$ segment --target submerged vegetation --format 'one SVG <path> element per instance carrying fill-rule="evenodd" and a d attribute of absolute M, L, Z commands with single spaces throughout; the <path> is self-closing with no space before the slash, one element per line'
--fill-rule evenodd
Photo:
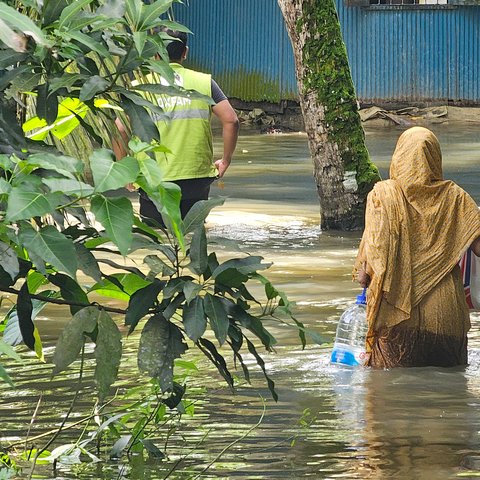
<path fill-rule="evenodd" d="M 198 94 L 173 86 L 173 73 L 168 64 L 163 34 L 154 33 L 162 26 L 186 30 L 183 26 L 165 18 L 174 0 L 159 0 L 146 4 L 139 0 L 86 0 L 70 2 L 66 0 L 0 2 L 0 168 L 0 291 L 14 302 L 1 324 L 0 354 L 19 359 L 13 347 L 23 342 L 42 361 L 52 361 L 54 375 L 69 368 L 76 359 L 83 359 L 86 344 L 94 344 L 95 378 L 99 401 L 92 416 L 97 426 L 85 430 L 78 442 L 50 450 L 50 445 L 67 422 L 67 414 L 60 428 L 43 448 L 29 451 L 27 456 L 36 461 L 45 456 L 54 464 L 66 458 L 86 456 L 92 461 L 98 460 L 89 448 L 107 429 L 118 437 L 110 455 L 144 451 L 160 459 L 164 453 L 148 434 L 150 426 L 166 425 L 171 417 L 189 411 L 183 400 L 187 386 L 177 371 L 194 368 L 182 359 L 188 348 L 195 348 L 211 361 L 227 384 L 234 389 L 233 367 L 239 366 L 247 382 L 251 374 L 243 355 L 251 356 L 264 376 L 273 399 L 277 398 L 274 382 L 268 375 L 259 348 L 272 351 L 276 341 L 265 325 L 266 319 L 295 327 L 304 346 L 307 339 L 303 325 L 294 318 L 289 300 L 260 273 L 270 266 L 259 256 L 245 256 L 221 261 L 214 252 L 209 251 L 204 222 L 211 209 L 221 203 L 220 199 L 198 202 L 182 221 L 179 210 L 180 192 L 176 185 L 165 182 L 152 153 L 165 150 L 151 116 L 161 117 L 163 112 L 147 95 L 164 94 L 193 97 Z M 108 410 L 109 398 L 120 367 L 123 337 L 119 323 L 124 323 L 128 334 L 139 330 L 138 368 L 152 378 L 151 390 L 135 404 L 136 421 L 128 408 L 121 411 Z M 68 306 L 71 315 L 60 336 L 52 358 L 45 358 L 35 319 L 48 304 Z M 167 227 L 154 228 L 144 223 L 121 188 L 132 182 L 145 190 L 161 211 Z M 114 123 L 118 115 L 131 127 L 130 154 L 117 162 L 111 148 L 116 135 Z M 162 82 L 132 86 L 132 79 L 151 72 L 162 76 Z M 0 363 L 0 377 L 14 388 L 15 378 Z M 252 281 L 263 286 L 264 299 L 255 298 L 249 286 Z M 13 473 L 16 468 L 12 460 L 3 456 L 2 465 Z M 131 261 L 131 254 L 142 257 L 140 264 Z M 124 303 L 124 307 L 112 306 L 109 299 Z"/>

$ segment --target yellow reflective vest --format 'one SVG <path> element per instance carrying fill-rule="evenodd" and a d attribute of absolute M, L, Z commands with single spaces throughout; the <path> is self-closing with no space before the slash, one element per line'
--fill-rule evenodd
<path fill-rule="evenodd" d="M 199 178 L 214 177 L 218 174 L 213 164 L 213 150 L 211 124 L 212 109 L 210 104 L 202 100 L 188 98 L 177 96 L 155 95 L 158 104 L 164 111 L 168 118 L 155 121 L 160 133 L 161 143 L 167 147 L 173 153 L 156 153 L 156 158 L 163 172 L 163 180 L 168 181 Z M 175 73 L 175 84 L 189 90 L 194 90 L 204 95 L 211 97 L 211 75 L 184 68 L 181 64 L 171 63 Z"/>

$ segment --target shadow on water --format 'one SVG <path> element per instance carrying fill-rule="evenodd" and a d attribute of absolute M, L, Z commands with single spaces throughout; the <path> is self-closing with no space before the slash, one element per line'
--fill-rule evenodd
<path fill-rule="evenodd" d="M 181 464 L 184 469 L 168 478 L 193 478 L 212 461 L 212 467 L 199 478 L 285 479 L 307 478 L 324 479 L 420 479 L 473 478 L 480 475 L 480 315 L 473 314 L 470 336 L 470 365 L 465 369 L 399 369 L 390 371 L 350 370 L 329 365 L 329 344 L 301 349 L 296 334 L 286 329 L 275 330 L 280 345 L 275 354 L 265 354 L 267 369 L 276 384 L 280 398 L 278 404 L 271 401 L 258 371 L 252 378 L 253 387 L 242 384 L 234 395 L 219 382 L 211 367 L 201 361 L 202 382 L 208 390 L 199 403 L 195 416 L 173 440 L 169 456 L 172 462 L 189 452 L 189 456 Z M 212 196 L 226 196 L 225 204 L 210 214 L 207 227 L 211 247 L 227 258 L 246 252 L 261 255 L 273 265 L 266 275 L 297 304 L 296 311 L 299 320 L 332 343 L 338 317 L 359 291 L 351 279 L 351 268 L 360 237 L 359 233 L 319 232 L 318 204 L 306 140 L 301 134 L 288 135 L 245 135 L 240 138 L 237 155 L 226 177 L 212 187 Z M 32 436 L 60 424 L 75 390 L 75 372 L 50 380 L 51 365 L 33 367 L 29 364 L 10 373 L 17 379 L 18 390 L 1 389 L 0 422 L 0 443 L 23 437 L 40 393 L 44 392 L 44 410 L 32 429 Z M 445 177 L 460 183 L 480 204 L 480 131 L 470 126 L 438 125 L 433 127 L 443 147 Z M 108 462 L 82 470 L 62 469 L 57 478 L 106 479 L 164 479 L 169 467 L 135 461 L 120 474 L 121 464 Z M 385 179 L 389 161 L 401 129 L 367 129 L 367 144 Z M 45 342 L 51 345 L 68 317 L 68 312 L 49 308 L 38 324 Z M 138 381 L 135 360 L 137 338 L 127 340 L 128 354 L 121 372 L 120 389 L 127 389 Z M 92 371 L 90 365 L 77 409 L 80 415 L 89 414 L 92 404 Z M 38 478 L 53 478 L 51 470 L 41 467 Z M 247 435 L 262 415 L 266 402 L 266 414 L 261 424 Z M 254 359 L 246 357 L 246 363 L 254 369 Z M 206 442 L 198 442 L 205 432 L 209 432 Z M 65 444 L 69 439 L 68 432 L 62 439 Z M 229 444 L 228 451 L 215 460 Z M 51 347 L 47 352 L 47 360 L 51 358 Z"/>

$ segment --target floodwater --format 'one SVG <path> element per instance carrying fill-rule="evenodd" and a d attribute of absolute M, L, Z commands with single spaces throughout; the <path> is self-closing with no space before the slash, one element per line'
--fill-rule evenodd
<path fill-rule="evenodd" d="M 59 467 L 56 478 L 49 467 L 39 467 L 36 478 L 123 479 L 203 478 L 234 479 L 425 479 L 476 478 L 480 476 L 480 315 L 472 314 L 473 325 L 469 339 L 470 365 L 464 369 L 419 368 L 384 371 L 345 368 L 329 365 L 329 354 L 339 316 L 359 292 L 358 286 L 351 281 L 351 269 L 359 239 L 359 233 L 319 232 L 318 205 L 306 139 L 302 134 L 262 135 L 244 133 L 240 138 L 236 157 L 225 179 L 213 187 L 212 196 L 225 196 L 225 204 L 213 211 L 208 220 L 207 228 L 212 247 L 229 257 L 239 255 L 238 250 L 262 256 L 274 265 L 265 273 L 296 305 L 296 317 L 328 343 L 321 346 L 309 343 L 303 351 L 294 330 L 272 326 L 279 343 L 275 353 L 264 355 L 268 373 L 275 382 L 280 398 L 277 404 L 271 399 L 258 370 L 252 377 L 252 386 L 240 384 L 234 394 L 222 384 L 213 368 L 200 360 L 201 371 L 191 382 L 208 386 L 182 436 L 176 433 L 170 445 L 169 461 L 121 463 L 109 461 L 93 467 Z M 0 446 L 25 437 L 25 431 L 42 392 L 41 410 L 31 428 L 30 437 L 54 427 L 67 412 L 75 387 L 75 373 L 50 379 L 51 365 L 9 369 L 18 384 L 18 390 L 3 389 L 0 410 Z M 442 124 L 431 127 L 440 138 L 444 154 L 444 175 L 462 185 L 480 204 L 480 132 L 476 125 Z M 397 128 L 367 128 L 367 144 L 372 157 L 385 179 L 390 156 L 401 130 Z M 66 314 L 50 308 L 37 324 L 48 345 L 56 338 Z M 120 385 L 124 389 L 137 384 L 134 338 L 127 341 L 128 356 L 122 369 Z M 92 402 L 91 373 L 75 408 L 76 416 L 89 414 Z M 172 463 L 181 459 L 179 469 L 168 476 Z M 255 372 L 254 361 L 246 356 L 249 367 Z M 68 432 L 56 444 L 70 441 Z"/>

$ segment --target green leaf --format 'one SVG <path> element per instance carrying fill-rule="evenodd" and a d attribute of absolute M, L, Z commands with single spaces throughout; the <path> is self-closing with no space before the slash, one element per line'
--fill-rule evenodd
<path fill-rule="evenodd" d="M 194 232 L 190 247 L 190 257 L 191 261 L 188 267 L 190 270 L 198 275 L 200 275 L 204 273 L 208 265 L 207 239 L 204 225 L 203 224 Z"/>
<path fill-rule="evenodd" d="M 223 205 L 224 201 L 225 200 L 218 198 L 215 199 L 203 200 L 196 202 L 186 215 L 183 221 L 183 231 L 184 235 L 194 231 L 201 226 L 203 226 L 206 219 L 212 209 L 217 206 Z"/>
<path fill-rule="evenodd" d="M 186 301 L 189 303 L 198 295 L 201 290 L 202 290 L 203 286 L 199 284 L 192 281 L 186 281 L 183 287 L 183 290 Z"/>
<path fill-rule="evenodd" d="M 234 382 L 231 374 L 228 369 L 227 365 L 224 358 L 218 352 L 214 344 L 208 340 L 204 338 L 199 338 L 197 345 L 201 350 L 214 365 L 230 387 L 233 389 Z"/>
<path fill-rule="evenodd" d="M 163 277 L 172 275 L 176 272 L 175 268 L 169 265 L 156 255 L 147 255 L 144 259 L 144 263 L 149 267 L 150 271 L 149 276 L 156 276 L 159 274 Z"/>
<path fill-rule="evenodd" d="M 148 33 L 144 31 L 138 31 L 133 33 L 133 37 L 135 45 L 136 48 L 139 55 L 142 55 L 148 35 Z"/>
<path fill-rule="evenodd" d="M 94 75 L 87 80 L 82 87 L 80 91 L 79 98 L 82 101 L 87 101 L 92 99 L 96 95 L 101 92 L 103 92 L 109 87 L 110 83 L 105 79 L 97 75 Z M 77 0 L 75 1 L 81 1 Z"/>
<path fill-rule="evenodd" d="M 132 296 L 130 300 L 125 318 L 125 324 L 130 326 L 129 333 L 133 332 L 140 319 L 147 315 L 150 310 L 157 301 L 158 296 L 166 284 L 158 280 L 154 280 L 151 284 L 135 292 Z"/>
<path fill-rule="evenodd" d="M 75 0 L 67 7 L 63 10 L 60 16 L 58 28 L 60 29 L 64 27 L 68 28 L 69 24 L 74 21 L 79 12 L 81 12 L 83 8 L 90 4 L 94 0 Z"/>
<path fill-rule="evenodd" d="M 137 30 L 141 18 L 142 12 L 143 2 L 140 0 L 125 0 L 126 8 L 126 17 L 130 24 L 129 26 L 133 27 L 132 30 Z"/>
<path fill-rule="evenodd" d="M 66 325 L 62 331 L 58 340 L 52 360 L 55 366 L 53 370 L 54 375 L 66 369 L 72 363 L 76 360 L 83 346 L 85 338 L 85 334 L 90 334 L 96 329 L 98 319 L 102 312 L 96 307 L 86 307 L 75 314 L 72 318 Z"/>
<path fill-rule="evenodd" d="M 43 83 L 45 84 L 38 85 L 37 89 L 38 93 L 37 98 L 36 112 L 39 118 L 45 119 L 48 125 L 54 123 L 57 117 L 58 111 L 58 96 L 56 92 L 50 92 L 48 83 Z"/>
<path fill-rule="evenodd" d="M 35 23 L 29 18 L 8 5 L 4 2 L 0 2 L 0 18 L 5 22 L 12 26 L 12 27 L 33 38 L 37 44 L 47 47 L 50 47 L 51 45 L 44 35 L 41 29 L 37 27 Z"/>
<path fill-rule="evenodd" d="M 85 34 L 75 30 L 68 30 L 68 36 L 72 39 L 84 45 L 90 49 L 90 50 L 99 54 L 105 59 L 107 59 L 111 56 L 108 50 L 102 43 L 96 41 L 91 37 Z M 90 19 L 89 24 L 92 23 Z"/>
<path fill-rule="evenodd" d="M 17 312 L 20 330 L 23 341 L 27 347 L 31 350 L 35 349 L 34 325 L 32 319 L 33 306 L 27 283 L 25 282 L 20 289 L 17 299 Z"/>
<path fill-rule="evenodd" d="M 261 357 L 256 350 L 256 349 L 252 342 L 246 338 L 248 349 L 250 353 L 254 356 L 264 375 L 267 381 L 267 384 L 272 396 L 275 401 L 278 401 L 278 395 L 275 390 L 275 384 L 268 375 L 266 371 L 265 364 L 264 360 Z"/>
<path fill-rule="evenodd" d="M 107 396 L 111 385 L 116 381 L 122 353 L 122 349 L 121 334 L 116 324 L 112 319 L 105 311 L 101 311 L 97 319 L 98 333 L 96 338 L 95 357 L 96 361 L 95 378 L 99 393 L 100 403 Z"/>
<path fill-rule="evenodd" d="M 43 8 L 42 20 L 43 26 L 47 26 L 54 22 L 54 21 L 58 20 L 62 12 L 67 6 L 68 4 L 66 0 L 45 0 Z"/>
<path fill-rule="evenodd" d="M 19 239 L 28 252 L 32 252 L 50 264 L 59 271 L 66 273 L 72 278 L 76 278 L 77 264 L 77 260 L 75 248 L 72 241 L 67 238 L 52 226 L 45 227 L 37 231 L 30 227 L 22 224 L 19 234 Z"/>
<path fill-rule="evenodd" d="M 84 169 L 82 161 L 76 158 L 63 155 L 55 155 L 47 153 L 40 154 L 31 155 L 24 161 L 29 165 L 55 171 L 68 178 L 75 179 L 76 174 L 82 174 Z"/>
<path fill-rule="evenodd" d="M 101 195 L 95 195 L 91 202 L 91 209 L 97 221 L 101 223 L 110 239 L 118 248 L 121 254 L 125 256 L 127 254 L 132 242 L 132 227 L 134 219 L 132 204 L 128 198 L 108 198 Z"/>
<path fill-rule="evenodd" d="M 137 161 L 131 157 L 126 157 L 119 161 L 114 161 L 113 153 L 109 150 L 104 149 L 94 150 L 94 152 L 90 157 L 90 163 L 96 192 L 102 192 L 110 190 L 115 190 L 135 181 L 139 172 L 139 166 Z"/>
<path fill-rule="evenodd" d="M 137 291 L 151 284 L 151 282 L 146 281 L 134 274 L 129 273 L 127 274 L 117 274 L 111 275 L 104 279 L 100 282 L 91 287 L 90 291 L 95 291 L 96 294 L 125 301 L 128 302 L 133 294 Z"/>
<path fill-rule="evenodd" d="M 160 120 L 164 120 L 168 118 L 161 107 L 149 101 L 143 97 L 137 94 L 125 89 L 121 89 L 117 91 L 122 94 L 122 95 L 130 100 L 138 106 L 142 106 L 148 108 L 150 111 L 155 113 L 155 117 L 156 121 Z"/>
<path fill-rule="evenodd" d="M 8 357 L 13 359 L 19 362 L 23 361 L 22 360 L 21 358 L 17 353 L 9 344 L 2 340 L 0 340 L 0 354 L 4 354 Z"/>
<path fill-rule="evenodd" d="M 207 293 L 203 300 L 205 313 L 210 321 L 210 324 L 220 345 L 223 345 L 226 339 L 230 323 L 222 302 L 219 298 Z"/>
<path fill-rule="evenodd" d="M 184 305 L 182 318 L 186 334 L 192 341 L 196 343 L 206 330 L 207 322 L 203 305 L 203 301 L 201 297 L 195 297 L 190 303 Z"/>
<path fill-rule="evenodd" d="M 61 197 L 58 193 L 52 194 L 47 194 L 36 191 L 26 190 L 27 187 L 19 186 L 21 187 L 13 187 L 10 193 L 5 217 L 5 221 L 11 223 L 16 221 L 44 215 L 52 212 L 60 202 Z"/>
<path fill-rule="evenodd" d="M 132 133 L 137 136 L 143 141 L 149 143 L 153 140 L 160 141 L 160 135 L 157 127 L 144 106 L 137 105 L 125 96 L 122 96 L 121 105 L 129 117 L 132 129 Z"/>
<path fill-rule="evenodd" d="M 0 52 L 0 69 L 4 69 L 8 67 L 16 64 L 23 61 L 27 55 L 26 53 L 17 53 L 9 49 L 2 49 Z"/>
<path fill-rule="evenodd" d="M 172 323 L 167 321 L 162 315 L 158 314 L 149 319 L 144 328 L 141 335 L 138 353 L 138 365 L 140 370 L 146 372 L 152 377 L 158 379 L 161 388 L 163 392 L 173 389 L 173 376 L 174 360 L 186 352 L 188 346 L 184 343 L 182 334 L 178 327 Z"/>
<path fill-rule="evenodd" d="M 51 283 L 59 287 L 63 299 L 84 305 L 79 306 L 73 305 L 70 306 L 70 313 L 73 315 L 90 304 L 88 297 L 79 284 L 71 278 L 61 273 L 57 273 L 48 277 Z"/>
<path fill-rule="evenodd" d="M 153 26 L 155 26 L 157 21 L 161 15 L 168 11 L 172 4 L 174 0 L 157 0 L 148 5 L 145 5 L 142 11 L 140 21 L 138 27 L 139 30 L 145 30 Z"/>
<path fill-rule="evenodd" d="M 86 275 L 94 279 L 95 281 L 100 282 L 101 280 L 102 274 L 95 256 L 91 253 L 89 249 L 82 244 L 75 243 L 75 249 L 77 254 L 79 267 L 82 272 Z"/>
<path fill-rule="evenodd" d="M 50 191 L 53 193 L 57 192 L 61 192 L 67 195 L 73 195 L 79 197 L 85 197 L 90 196 L 94 192 L 94 188 L 92 186 L 77 180 L 72 179 L 58 178 L 51 177 L 42 179 L 42 183 L 49 187 Z"/>
<path fill-rule="evenodd" d="M 5 369 L 1 364 L 0 366 L 0 378 L 4 380 L 6 382 L 12 387 L 16 387 L 15 386 L 10 377 Z"/>
<path fill-rule="evenodd" d="M 19 261 L 17 255 L 13 249 L 7 244 L 1 241 L 0 242 L 0 265 L 3 270 L 10 276 L 13 281 L 19 273 L 20 269 Z"/>
<path fill-rule="evenodd" d="M 157 162 L 148 156 L 147 158 L 138 160 L 140 171 L 144 178 L 147 183 L 148 189 L 152 189 L 158 186 L 163 180 L 163 174 Z"/>

